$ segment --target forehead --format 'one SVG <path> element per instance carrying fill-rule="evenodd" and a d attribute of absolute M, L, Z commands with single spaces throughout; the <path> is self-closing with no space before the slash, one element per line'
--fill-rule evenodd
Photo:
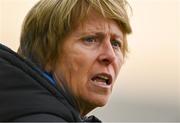
<path fill-rule="evenodd" d="M 94 12 L 90 12 L 87 16 L 81 23 L 76 26 L 75 31 L 77 33 L 101 33 L 114 35 L 121 36 L 119 37 L 123 38 L 123 33 L 119 25 L 113 20 L 105 18 L 102 16 Z"/>

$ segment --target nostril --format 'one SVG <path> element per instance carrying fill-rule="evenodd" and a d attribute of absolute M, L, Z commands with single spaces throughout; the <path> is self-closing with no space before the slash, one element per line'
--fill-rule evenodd
<path fill-rule="evenodd" d="M 112 62 L 108 59 L 103 59 L 102 62 L 104 65 L 108 65 Z"/>

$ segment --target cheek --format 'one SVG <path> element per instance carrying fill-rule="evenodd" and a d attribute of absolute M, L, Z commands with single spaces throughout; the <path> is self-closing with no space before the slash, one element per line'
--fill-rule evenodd
<path fill-rule="evenodd" d="M 116 62 L 121 65 L 122 63 L 123 65 L 124 60 L 124 56 L 122 50 L 118 51 L 115 52 L 116 58 Z"/>
<path fill-rule="evenodd" d="M 63 58 L 67 60 L 64 61 L 65 65 L 65 69 L 69 72 L 66 75 L 66 77 L 71 84 L 76 83 L 76 84 L 81 83 L 81 84 L 86 82 L 88 77 L 88 72 L 90 68 L 90 63 L 87 57 L 85 57 L 87 56 L 81 53 L 75 52 L 74 53 L 70 53 L 72 54 L 65 57 L 67 58 Z"/>
<path fill-rule="evenodd" d="M 84 71 L 86 69 L 87 65 L 87 63 L 82 55 L 78 55 L 74 54 L 74 55 L 69 56 L 69 60 L 66 62 L 69 63 L 69 67 L 71 67 L 68 69 L 71 69 L 73 73 L 74 71 L 76 73 Z"/>
<path fill-rule="evenodd" d="M 74 72 L 81 72 L 81 74 L 87 73 L 91 67 L 91 65 L 92 65 L 94 61 L 94 57 L 92 53 L 89 50 L 85 49 L 78 45 L 77 47 L 75 44 L 73 51 L 70 52 L 69 59 L 71 59 L 71 67 L 72 67 Z"/>
<path fill-rule="evenodd" d="M 66 79 L 69 85 L 68 85 L 76 96 L 78 96 L 85 87 L 88 80 L 88 72 L 90 68 L 90 67 L 89 63 L 90 64 L 85 56 L 83 55 L 73 53 L 73 54 L 70 55 L 72 56 L 68 56 L 68 60 L 65 61 L 66 63 L 67 68 L 68 72 L 66 75 Z"/>
<path fill-rule="evenodd" d="M 123 56 L 121 57 L 119 57 L 116 61 L 114 66 L 116 78 L 117 78 L 118 75 L 120 71 L 123 64 L 124 64 L 124 60 Z"/>
<path fill-rule="evenodd" d="M 119 72 L 121 68 L 124 63 L 124 58 L 123 57 L 117 61 L 118 63 L 117 64 L 117 68 Z"/>

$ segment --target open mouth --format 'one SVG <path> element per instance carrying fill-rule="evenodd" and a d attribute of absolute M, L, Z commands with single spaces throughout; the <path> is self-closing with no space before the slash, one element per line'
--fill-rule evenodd
<path fill-rule="evenodd" d="M 97 74 L 93 76 L 91 80 L 94 82 L 99 83 L 106 85 L 111 85 L 112 83 L 112 76 L 110 74 L 102 73 L 101 74 Z"/>

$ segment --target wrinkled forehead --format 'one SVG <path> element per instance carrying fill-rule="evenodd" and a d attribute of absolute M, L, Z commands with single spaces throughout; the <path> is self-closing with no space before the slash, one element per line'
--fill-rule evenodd
<path fill-rule="evenodd" d="M 119 37 L 123 38 L 123 33 L 121 28 L 118 23 L 114 20 L 107 18 L 106 18 L 94 11 L 90 11 L 92 12 L 89 12 L 87 16 L 79 23 L 77 24 L 74 31 L 81 33 L 100 33 L 116 35 L 121 36 Z"/>

